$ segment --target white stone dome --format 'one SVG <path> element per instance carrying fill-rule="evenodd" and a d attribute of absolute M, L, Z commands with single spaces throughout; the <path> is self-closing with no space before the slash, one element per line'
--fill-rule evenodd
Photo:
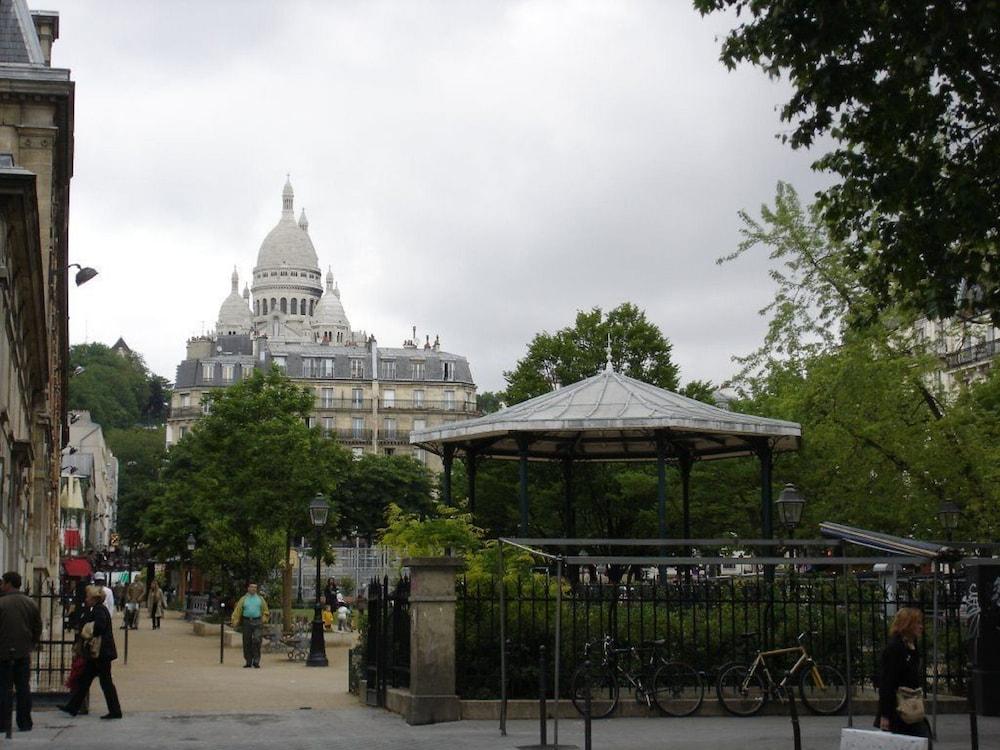
<path fill-rule="evenodd" d="M 257 262 L 257 269 L 277 269 L 282 267 L 318 270 L 318 257 L 308 233 L 308 222 L 296 223 L 293 209 L 294 193 L 290 181 L 286 181 L 282 196 L 282 216 L 278 223 L 266 236 L 260 247 Z"/>
<path fill-rule="evenodd" d="M 326 291 L 316 306 L 313 315 L 313 327 L 319 329 L 337 328 L 349 332 L 350 326 L 344 308 L 340 299 L 339 289 L 335 287 L 332 271 L 328 271 L 326 278 Z"/>
<path fill-rule="evenodd" d="M 252 312 L 246 299 L 238 291 L 238 274 L 235 267 L 231 279 L 231 291 L 220 307 L 216 328 L 218 333 L 222 334 L 237 333 L 248 333 L 252 325 Z"/>

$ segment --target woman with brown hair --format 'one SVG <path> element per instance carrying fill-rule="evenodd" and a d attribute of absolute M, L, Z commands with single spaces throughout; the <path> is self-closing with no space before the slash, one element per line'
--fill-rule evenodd
<path fill-rule="evenodd" d="M 879 713 L 874 724 L 883 730 L 899 734 L 930 738 L 930 729 L 922 710 L 922 695 L 925 679 L 917 649 L 917 641 L 923 632 L 923 616 L 920 609 L 905 607 L 898 610 L 889 629 L 889 640 L 882 654 L 879 687 Z"/>

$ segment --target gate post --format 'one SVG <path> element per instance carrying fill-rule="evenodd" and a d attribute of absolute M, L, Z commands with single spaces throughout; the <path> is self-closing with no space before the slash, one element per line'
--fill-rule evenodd
<path fill-rule="evenodd" d="M 407 723 L 413 725 L 460 720 L 460 702 L 455 692 L 456 640 L 455 616 L 456 606 L 456 574 L 464 565 L 463 559 L 451 557 L 421 557 L 404 559 L 402 564 L 410 570 L 410 668 L 409 705 L 405 713 Z"/>

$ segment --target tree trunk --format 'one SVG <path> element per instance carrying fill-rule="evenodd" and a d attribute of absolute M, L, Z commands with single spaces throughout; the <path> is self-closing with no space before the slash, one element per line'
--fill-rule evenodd
<path fill-rule="evenodd" d="M 292 590 L 293 582 L 291 561 L 290 557 L 291 553 L 291 544 L 290 535 L 286 535 L 285 565 L 283 566 L 282 577 L 282 600 L 283 622 L 283 629 L 285 633 L 291 633 L 293 628 L 292 625 Z"/>

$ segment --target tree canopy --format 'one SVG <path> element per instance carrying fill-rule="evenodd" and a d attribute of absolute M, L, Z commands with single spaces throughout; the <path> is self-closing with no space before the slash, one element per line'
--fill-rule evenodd
<path fill-rule="evenodd" d="M 344 447 L 323 437 L 318 429 L 307 427 L 305 421 L 312 408 L 312 395 L 273 368 L 269 373 L 255 372 L 251 377 L 207 396 L 210 411 L 169 451 L 157 495 L 149 506 L 144 523 L 145 541 L 164 556 L 185 554 L 185 540 L 190 533 L 197 538 L 196 562 L 227 590 L 239 590 L 247 581 L 264 579 L 281 564 L 286 566 L 292 539 L 312 533 L 307 505 L 318 491 L 332 499 L 352 460 Z M 337 528 L 337 507 L 331 509 L 330 528 Z"/>
<path fill-rule="evenodd" d="M 133 352 L 119 353 L 100 343 L 74 345 L 70 350 L 70 369 L 83 368 L 81 372 L 72 376 L 69 383 L 68 404 L 70 409 L 88 410 L 93 420 L 106 429 L 115 428 L 125 429 L 141 424 L 148 425 L 161 424 L 166 420 L 169 386 L 165 379 L 149 372 L 141 355 Z"/>
<path fill-rule="evenodd" d="M 657 326 L 649 321 L 643 311 L 626 301 L 606 314 L 598 307 L 578 312 L 573 326 L 564 328 L 553 334 L 545 332 L 538 333 L 529 345 L 527 355 L 517 363 L 514 370 L 503 373 L 508 386 L 501 399 L 508 404 L 515 404 L 597 374 L 605 366 L 609 335 L 611 347 L 611 361 L 617 372 L 671 390 L 677 389 L 678 370 L 671 360 L 672 346 Z"/>
<path fill-rule="evenodd" d="M 781 111 L 781 119 L 794 125 L 790 134 L 781 136 L 797 149 L 833 141 L 835 147 L 814 162 L 814 168 L 837 175 L 841 180 L 819 196 L 818 206 L 836 241 L 843 241 L 848 265 L 872 293 L 879 308 L 906 306 L 937 318 L 954 314 L 987 315 L 1000 324 L 1000 182 L 995 176 L 1000 172 L 1000 3 L 963 0 L 858 0 L 847 5 L 806 0 L 693 0 L 701 14 L 735 10 L 739 22 L 723 42 L 721 60 L 731 69 L 742 61 L 757 65 L 772 77 L 786 76 L 795 90 Z"/>

